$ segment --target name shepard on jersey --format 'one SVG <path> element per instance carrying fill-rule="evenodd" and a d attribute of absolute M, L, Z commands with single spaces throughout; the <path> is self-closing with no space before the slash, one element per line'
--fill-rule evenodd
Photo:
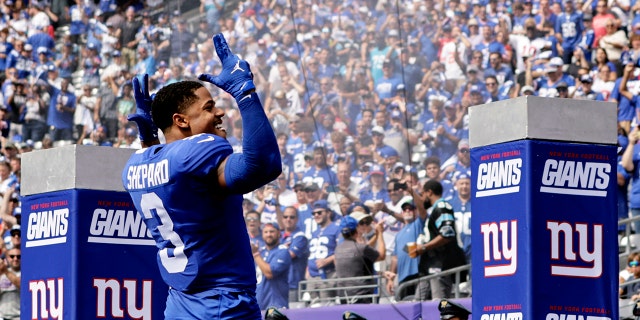
<path fill-rule="evenodd" d="M 57 209 L 37 212 L 31 212 L 28 217 L 27 223 L 26 242 L 25 247 L 31 247 L 42 246 L 62 243 L 66 243 L 66 237 L 69 225 L 68 221 L 69 215 L 69 208 L 61 208 Z"/>
<path fill-rule="evenodd" d="M 548 193 L 563 194 L 606 197 L 607 193 L 606 190 L 610 182 L 611 164 L 599 162 L 587 162 L 547 159 L 545 163 L 542 178 L 540 192 Z"/>
<path fill-rule="evenodd" d="M 153 187 L 170 182 L 169 181 L 169 163 L 167 159 L 160 160 L 162 161 L 132 166 L 129 167 L 127 173 L 127 184 L 126 188 L 129 190 L 136 189 L 144 189 Z"/>

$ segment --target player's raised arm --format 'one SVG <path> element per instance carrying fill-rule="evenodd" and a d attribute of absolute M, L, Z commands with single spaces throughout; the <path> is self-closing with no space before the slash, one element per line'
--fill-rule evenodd
<path fill-rule="evenodd" d="M 154 145 L 159 144 L 158 135 L 158 129 L 152 120 L 151 113 L 151 107 L 152 99 L 149 94 L 148 85 L 148 75 L 144 74 L 141 81 L 138 76 L 134 77 L 132 81 L 136 106 L 136 113 L 128 116 L 128 120 L 136 123 L 138 127 L 140 141 L 143 147 L 148 147 Z"/>
<path fill-rule="evenodd" d="M 242 117 L 243 131 L 243 153 L 235 153 L 229 156 L 223 164 L 218 168 L 220 184 L 235 193 L 244 193 L 249 192 L 275 179 L 281 172 L 281 160 L 275 135 L 255 90 L 253 79 L 249 64 L 231 52 L 225 39 L 222 34 L 215 34 L 213 40 L 216 52 L 222 63 L 223 68 L 219 75 L 201 74 L 198 79 L 212 83 L 230 94 L 236 99 Z"/>

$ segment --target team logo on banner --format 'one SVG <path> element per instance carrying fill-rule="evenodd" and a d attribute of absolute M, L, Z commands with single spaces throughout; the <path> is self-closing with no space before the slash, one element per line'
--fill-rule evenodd
<path fill-rule="evenodd" d="M 484 277 L 509 276 L 515 274 L 517 267 L 517 219 L 510 221 L 504 221 L 497 223 L 494 222 L 482 224 L 480 229 L 483 239 L 484 261 L 487 265 L 484 266 Z"/>
<path fill-rule="evenodd" d="M 25 247 L 34 247 L 51 245 L 65 243 L 67 242 L 67 234 L 69 227 L 69 209 L 67 200 L 55 201 L 39 203 L 35 203 L 30 206 L 30 212 L 27 219 L 26 242 Z"/>
<path fill-rule="evenodd" d="M 539 192 L 585 196 L 589 196 L 606 197 L 611 171 L 611 164 L 600 162 L 592 162 L 570 161 L 551 159 L 545 161 L 542 179 L 542 185 Z"/>
<path fill-rule="evenodd" d="M 118 244 L 129 245 L 144 245 L 155 246 L 155 242 L 152 238 L 150 232 L 146 227 L 141 215 L 135 210 L 98 208 L 94 209 L 89 232 L 88 242 L 93 243 Z"/>
<path fill-rule="evenodd" d="M 38 280 L 29 280 L 29 291 L 31 294 L 31 319 L 62 319 L 64 302 L 64 278 L 58 278 L 56 284 L 56 279 Z"/>
<path fill-rule="evenodd" d="M 570 265 L 552 264 L 551 269 L 551 274 L 557 276 L 597 278 L 602 275 L 603 267 L 603 225 L 594 223 L 592 232 L 589 229 L 589 225 L 585 223 L 576 223 L 575 225 L 565 222 L 547 221 L 547 228 L 550 232 L 551 240 L 551 259 L 557 261 L 561 259 L 561 252 L 564 252 L 564 260 L 572 262 Z M 574 246 L 574 233 L 578 234 L 578 243 Z M 576 266 L 576 261 L 580 264 Z M 588 250 L 592 247 L 592 251 Z"/>
<path fill-rule="evenodd" d="M 521 186 L 519 186 L 522 174 L 522 158 L 515 158 L 513 159 L 503 160 L 490 162 L 480 163 L 478 167 L 477 189 L 476 196 L 478 198 L 519 192 Z"/>

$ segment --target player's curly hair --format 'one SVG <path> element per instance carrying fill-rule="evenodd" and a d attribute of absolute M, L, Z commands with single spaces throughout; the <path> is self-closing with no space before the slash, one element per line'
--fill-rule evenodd
<path fill-rule="evenodd" d="M 163 131 L 172 125 L 173 121 L 173 114 L 178 113 L 184 113 L 187 107 L 197 100 L 197 97 L 195 91 L 204 86 L 202 83 L 195 81 L 182 81 L 170 84 L 160 89 L 153 100 L 151 107 L 151 113 L 153 121 L 159 129 Z"/>

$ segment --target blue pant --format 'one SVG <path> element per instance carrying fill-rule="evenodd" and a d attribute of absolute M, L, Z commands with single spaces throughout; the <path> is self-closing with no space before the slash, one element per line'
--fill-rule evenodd
<path fill-rule="evenodd" d="M 261 319 L 261 313 L 256 299 L 255 292 L 238 290 L 218 289 L 212 289 L 198 293 L 188 294 L 170 288 L 165 311 L 165 320 L 203 319 Z"/>

